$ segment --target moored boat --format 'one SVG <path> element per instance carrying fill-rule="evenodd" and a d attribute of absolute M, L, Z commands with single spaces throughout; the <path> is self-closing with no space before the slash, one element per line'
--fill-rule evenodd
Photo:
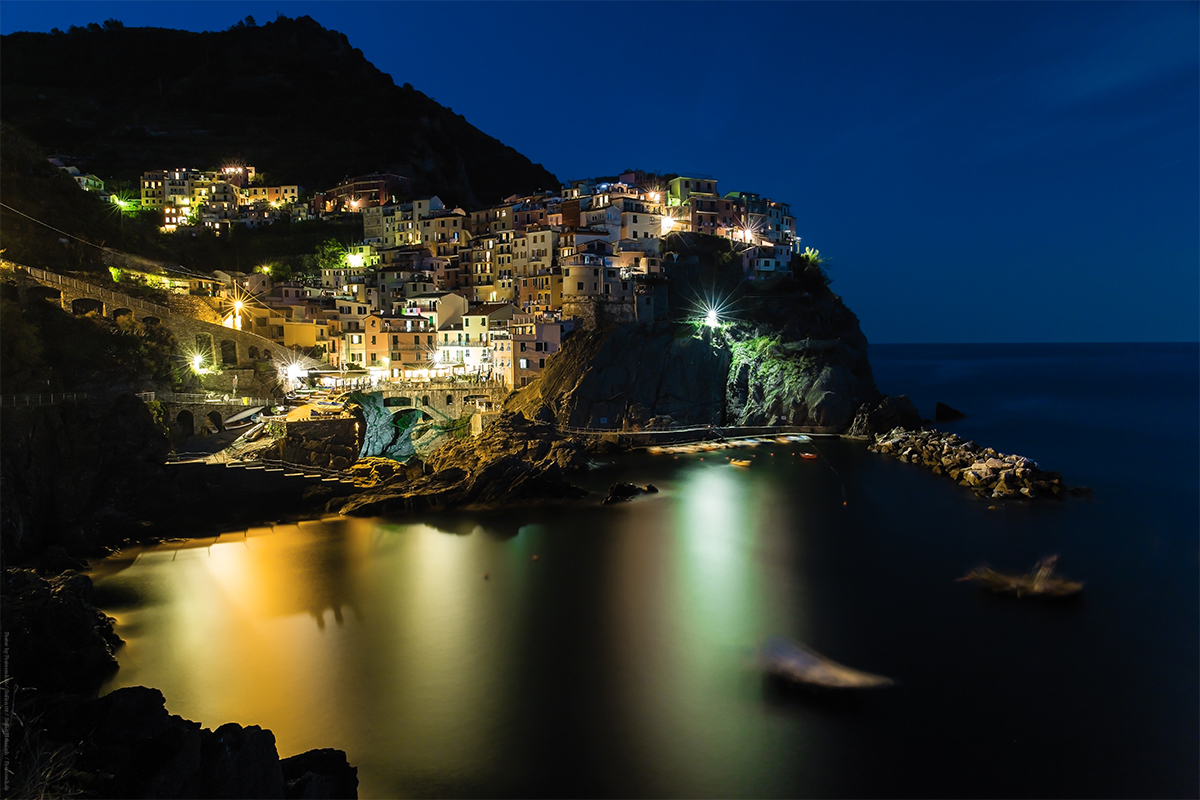
<path fill-rule="evenodd" d="M 878 688 L 893 685 L 894 681 L 888 677 L 860 671 L 835 662 L 795 641 L 781 637 L 770 637 L 760 648 L 760 658 L 763 667 L 769 674 L 804 684 L 829 688 L 850 689 Z"/>

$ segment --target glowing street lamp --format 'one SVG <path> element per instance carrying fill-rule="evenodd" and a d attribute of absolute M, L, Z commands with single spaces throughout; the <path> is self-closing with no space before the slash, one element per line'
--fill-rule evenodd
<path fill-rule="evenodd" d="M 719 326 L 717 309 L 711 307 L 706 311 L 705 324 L 711 328 L 716 328 Z"/>
<path fill-rule="evenodd" d="M 202 355 L 197 354 L 192 357 L 192 366 L 194 370 L 199 371 L 203 363 L 203 359 Z"/>

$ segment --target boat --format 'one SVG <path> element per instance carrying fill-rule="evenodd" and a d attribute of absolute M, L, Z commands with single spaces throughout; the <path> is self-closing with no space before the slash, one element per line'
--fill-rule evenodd
<path fill-rule="evenodd" d="M 766 672 L 777 677 L 808 685 L 841 689 L 856 689 L 877 688 L 894 685 L 894 681 L 888 677 L 860 671 L 835 662 L 819 654 L 800 643 L 777 635 L 768 639 L 760 648 L 760 659 Z"/>
<path fill-rule="evenodd" d="M 799 457 L 806 459 L 815 459 L 818 457 L 816 453 L 806 452 L 801 452 Z"/>
<path fill-rule="evenodd" d="M 1053 574 L 1057 563 L 1058 555 L 1051 555 L 1040 560 L 1031 572 L 1024 574 L 1006 574 L 997 572 L 988 567 L 982 567 L 972 570 L 957 582 L 972 582 L 998 593 L 1013 593 L 1019 598 L 1024 596 L 1039 597 L 1064 597 L 1078 593 L 1083 589 L 1084 583 L 1060 577 Z"/>
<path fill-rule="evenodd" d="M 747 459 L 731 459 L 730 462 L 731 465 L 739 467 L 749 467 L 752 462 Z"/>
<path fill-rule="evenodd" d="M 255 441 L 263 435 L 267 423 L 259 421 L 243 434 L 240 438 L 246 441 L 251 442 Z"/>
<path fill-rule="evenodd" d="M 248 427 L 252 425 L 258 415 L 266 408 L 262 406 L 256 406 L 235 414 L 224 420 L 223 424 L 224 430 L 235 430 Z"/>

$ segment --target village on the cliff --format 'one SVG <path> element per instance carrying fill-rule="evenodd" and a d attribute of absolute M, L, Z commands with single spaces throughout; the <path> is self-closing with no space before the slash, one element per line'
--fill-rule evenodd
<path fill-rule="evenodd" d="M 254 166 L 227 166 L 217 170 L 176 169 L 144 172 L 138 198 L 110 195 L 112 202 L 161 214 L 161 231 L 179 236 L 209 230 L 219 236 L 284 219 L 361 217 L 362 237 L 316 280 L 275 282 L 266 266 L 252 273 L 213 271 L 211 280 L 123 270 L 125 276 L 173 291 L 223 298 L 223 325 L 258 334 L 288 349 L 317 356 L 336 376 L 327 379 L 332 386 L 465 376 L 520 388 L 538 377 L 572 328 L 591 328 L 600 320 L 625 323 L 667 317 L 666 281 L 675 256 L 665 252 L 664 239 L 671 233 L 706 234 L 735 243 L 747 279 L 760 281 L 789 274 L 800 243 L 788 204 L 748 192 L 719 193 L 715 177 L 691 174 L 665 178 L 634 171 L 615 176 L 571 181 L 559 190 L 506 198 L 497 206 L 471 211 L 447 206 L 438 196 L 412 198 L 410 179 L 387 172 L 358 176 L 308 198 L 298 185 L 267 186 L 256 180 Z M 63 165 L 85 191 L 105 193 L 103 180 Z"/>

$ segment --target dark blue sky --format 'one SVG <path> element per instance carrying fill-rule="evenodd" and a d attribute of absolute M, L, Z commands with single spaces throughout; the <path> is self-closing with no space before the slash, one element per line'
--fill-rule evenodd
<path fill-rule="evenodd" d="M 129 25 L 220 31 L 250 13 L 261 25 L 277 15 L 307 16 L 343 33 L 382 71 L 421 90 L 564 179 L 636 169 L 714 174 L 723 190 L 754 191 L 791 202 L 803 242 L 829 256 L 833 287 L 859 315 L 869 339 L 879 342 L 1146 341 L 1200 339 L 1200 6 L 1196 3 L 665 3 L 133 2 L 33 2 L 2 0 L 0 31 L 63 29 L 113 17 Z"/>

